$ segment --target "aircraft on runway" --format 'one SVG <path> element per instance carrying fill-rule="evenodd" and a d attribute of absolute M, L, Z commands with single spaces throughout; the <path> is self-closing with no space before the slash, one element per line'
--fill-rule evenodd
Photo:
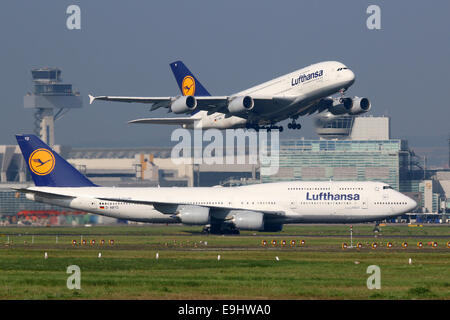
<path fill-rule="evenodd" d="M 301 125 L 295 121 L 301 116 L 310 115 L 316 112 L 327 112 L 327 118 L 346 114 L 355 115 L 368 112 L 371 108 L 371 103 L 367 98 L 351 97 L 344 97 L 343 93 L 355 82 L 355 74 L 341 62 L 329 61 L 314 64 L 229 96 L 212 96 L 189 70 L 182 61 L 177 61 L 170 64 L 172 70 L 183 96 L 163 97 L 88 96 L 91 104 L 96 100 L 127 102 L 136 102 L 152 105 L 150 112 L 160 108 L 167 108 L 169 112 L 177 114 L 189 114 L 189 117 L 160 118 L 148 118 L 133 120 L 128 123 L 180 125 L 184 128 L 193 129 L 200 128 L 204 129 L 215 128 L 220 129 L 243 128 L 265 129 L 269 130 L 274 129 L 283 130 L 283 126 L 274 126 L 278 122 L 291 118 L 292 122 L 288 124 L 288 129 L 300 129 Z M 334 98 L 330 96 L 340 92 L 342 97 Z"/>
<path fill-rule="evenodd" d="M 414 200 L 392 189 L 389 185 L 379 182 L 338 182 L 334 181 L 308 182 L 300 181 L 259 184 L 235 187 L 194 187 L 136 188 L 102 187 L 93 183 L 37 137 L 33 135 L 17 135 L 16 138 L 36 187 L 14 189 L 25 194 L 27 199 L 126 220 L 159 223 L 178 223 L 207 226 L 212 233 L 234 232 L 238 230 L 281 231 L 283 224 L 296 223 L 347 223 L 379 221 L 400 215 L 414 209 L 417 205 Z"/>

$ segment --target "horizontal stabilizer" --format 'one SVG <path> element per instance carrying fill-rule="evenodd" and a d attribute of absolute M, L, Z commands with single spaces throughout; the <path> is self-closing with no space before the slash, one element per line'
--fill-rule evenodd
<path fill-rule="evenodd" d="M 35 190 L 31 189 L 23 188 L 11 188 L 14 190 L 21 193 L 28 193 L 37 195 L 43 197 L 49 197 L 55 199 L 72 199 L 76 198 L 74 196 L 64 195 L 59 194 L 55 193 L 48 192 Z"/>

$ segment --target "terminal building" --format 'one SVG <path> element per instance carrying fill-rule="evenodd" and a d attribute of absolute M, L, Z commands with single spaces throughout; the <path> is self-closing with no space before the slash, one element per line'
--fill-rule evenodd
<path fill-rule="evenodd" d="M 322 139 L 293 139 L 280 141 L 279 169 L 277 174 L 269 176 L 261 176 L 262 182 L 268 182 L 288 180 L 321 181 L 331 180 L 378 181 L 387 183 L 397 190 L 402 191 L 403 181 L 408 179 L 408 175 L 413 169 L 413 154 L 409 151 L 407 141 L 398 139 L 390 139 L 390 117 L 354 117 L 344 116 L 325 123 L 320 120 L 316 120 L 316 132 Z"/>
<path fill-rule="evenodd" d="M 381 181 L 389 184 L 395 189 L 399 190 L 401 174 L 406 174 L 409 167 L 407 146 L 406 142 L 396 139 L 386 140 L 308 140 L 288 140 L 280 141 L 279 169 L 277 174 L 268 176 L 262 175 L 261 182 L 269 182 L 290 180 L 321 181 L 333 180 L 371 181 Z"/>
<path fill-rule="evenodd" d="M 434 221 L 446 220 L 447 216 L 438 213 L 450 212 L 450 176 L 444 176 L 442 172 L 426 171 L 413 151 L 409 149 L 407 141 L 390 137 L 390 117 L 356 117 L 344 116 L 332 119 L 316 118 L 316 132 L 321 139 L 292 139 L 280 141 L 279 160 L 279 168 L 277 173 L 272 175 L 261 174 L 261 182 L 265 183 L 269 182 L 295 180 L 312 181 L 325 181 L 329 180 L 342 181 L 346 180 L 363 181 L 378 181 L 387 183 L 397 190 L 415 199 L 420 204 L 416 214 L 427 214 L 426 219 Z M 266 161 L 261 161 L 261 167 L 264 168 Z"/>

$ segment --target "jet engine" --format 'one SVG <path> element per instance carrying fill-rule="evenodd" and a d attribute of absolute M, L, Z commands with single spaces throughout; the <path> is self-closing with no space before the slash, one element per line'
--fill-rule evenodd
<path fill-rule="evenodd" d="M 179 214 L 178 212 L 177 216 L 183 224 L 192 225 L 205 225 L 210 223 L 210 215 L 209 208 L 205 207 L 191 206 L 183 206 L 183 207 L 179 209 Z"/>
<path fill-rule="evenodd" d="M 366 98 L 355 97 L 352 99 L 348 98 L 346 98 L 351 100 L 351 103 L 347 103 L 346 106 L 347 110 L 350 115 L 356 115 L 368 112 L 371 108 L 371 104 L 369 100 Z"/>
<path fill-rule="evenodd" d="M 247 211 L 239 211 L 235 213 L 234 214 L 233 219 L 231 220 L 236 227 L 237 228 L 241 230 L 263 230 L 264 228 L 264 216 L 263 214 L 259 212 Z"/>
<path fill-rule="evenodd" d="M 371 102 L 366 98 L 355 97 L 351 98 L 334 98 L 331 105 L 328 109 L 334 115 L 343 115 L 345 114 L 356 115 L 368 112 L 371 108 Z"/>
<path fill-rule="evenodd" d="M 331 114 L 336 115 L 342 115 L 347 113 L 348 111 L 346 105 L 347 103 L 347 105 L 351 104 L 351 98 L 333 98 L 331 105 L 328 109 Z"/>
<path fill-rule="evenodd" d="M 171 111 L 177 114 L 185 113 L 190 111 L 194 111 L 197 107 L 197 101 L 194 96 L 182 96 L 172 102 L 171 107 Z"/>
<path fill-rule="evenodd" d="M 249 96 L 244 96 L 240 97 L 237 97 L 230 101 L 228 105 L 228 109 L 231 114 L 238 114 L 243 112 L 252 110 L 254 106 L 254 100 Z"/>

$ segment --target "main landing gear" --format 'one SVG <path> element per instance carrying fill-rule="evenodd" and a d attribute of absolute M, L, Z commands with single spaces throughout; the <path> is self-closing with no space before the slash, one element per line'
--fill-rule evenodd
<path fill-rule="evenodd" d="M 263 130 L 267 130 L 265 131 L 271 132 L 273 130 L 278 130 L 279 132 L 283 132 L 283 126 L 279 126 L 272 125 L 268 126 L 249 126 L 246 128 L 250 129 L 254 129 L 256 131 Z"/>
<path fill-rule="evenodd" d="M 239 231 L 234 225 L 230 224 L 210 224 L 212 225 L 207 225 L 203 228 L 202 233 L 207 234 L 221 234 L 219 235 L 228 234 L 239 235 L 240 233 Z"/>
<path fill-rule="evenodd" d="M 297 123 L 296 124 L 296 120 L 299 118 L 297 117 L 293 117 L 292 120 L 292 122 L 288 124 L 288 129 L 298 130 L 301 129 L 301 124 Z"/>
<path fill-rule="evenodd" d="M 381 221 L 376 221 L 373 231 L 375 234 L 379 233 L 381 231 L 379 226 L 380 222 Z"/>
<path fill-rule="evenodd" d="M 284 128 L 282 127 L 284 126 L 280 126 L 270 125 L 272 126 L 268 126 L 258 127 L 263 130 L 267 130 L 267 132 L 271 132 L 273 130 L 279 130 L 277 131 L 282 132 Z"/>

